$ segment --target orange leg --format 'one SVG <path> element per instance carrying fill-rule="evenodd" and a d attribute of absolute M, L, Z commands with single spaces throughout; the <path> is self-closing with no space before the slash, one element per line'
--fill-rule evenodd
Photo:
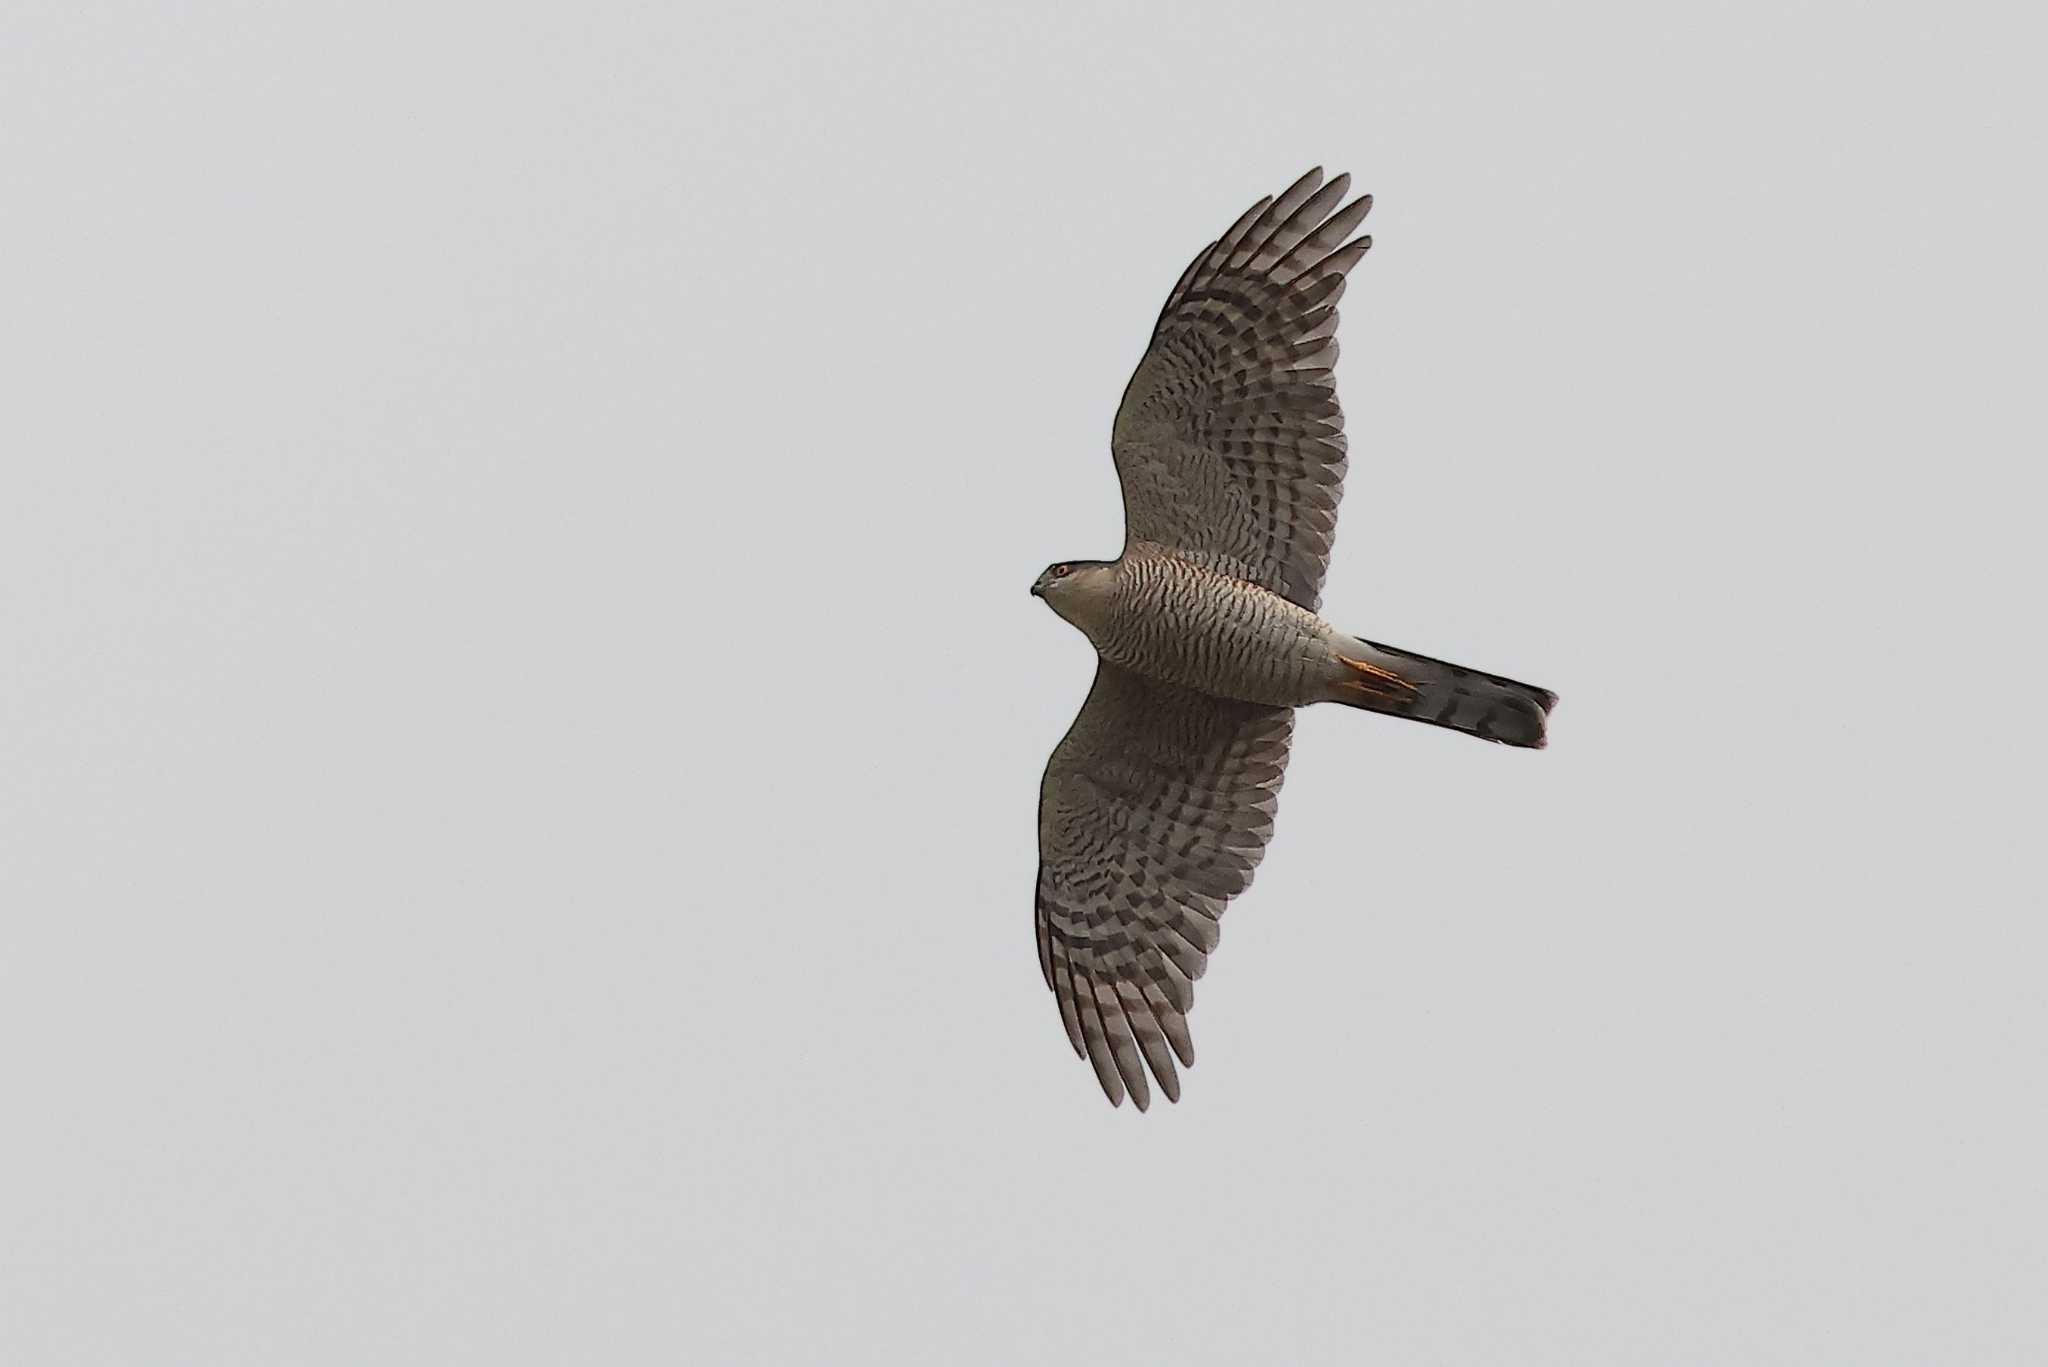
<path fill-rule="evenodd" d="M 1341 686 L 1355 690 L 1367 696 L 1392 701 L 1405 701 L 1400 690 L 1409 695 L 1419 696 L 1420 689 L 1396 673 L 1369 662 L 1338 655 L 1339 662 L 1363 677 L 1345 680 Z"/>

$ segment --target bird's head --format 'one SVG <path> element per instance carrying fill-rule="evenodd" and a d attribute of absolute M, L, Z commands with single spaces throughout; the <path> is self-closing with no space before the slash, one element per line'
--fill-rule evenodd
<path fill-rule="evenodd" d="M 1101 598 L 1109 585 L 1113 569 L 1111 562 L 1074 560 L 1057 562 L 1041 572 L 1031 587 L 1031 594 L 1044 600 L 1063 618 L 1079 624 L 1088 604 Z"/>

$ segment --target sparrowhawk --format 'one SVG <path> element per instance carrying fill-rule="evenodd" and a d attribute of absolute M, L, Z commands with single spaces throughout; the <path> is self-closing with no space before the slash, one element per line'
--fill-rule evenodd
<path fill-rule="evenodd" d="M 1334 381 L 1338 297 L 1372 239 L 1352 236 L 1372 205 L 1368 195 L 1344 204 L 1348 175 L 1325 182 L 1319 168 L 1246 211 L 1187 267 L 1171 291 L 1114 420 L 1111 447 L 1125 503 L 1126 545 L 1115 561 L 1061 561 L 1041 573 L 1031 590 L 1090 639 L 1099 655 L 1096 679 L 1079 715 L 1052 755 L 1041 784 L 1035 917 L 1039 962 L 1074 1050 L 1089 1061 L 1110 1102 L 1149 1106 L 1148 1072 L 1171 1101 L 1180 1096 L 1176 1066 L 1194 1061 L 1186 1017 L 1230 899 L 1246 888 L 1270 838 L 1296 707 L 1327 701 L 1434 724 L 1512 746 L 1541 748 L 1554 693 L 1347 635 L 1318 616 L 1348 456 Z"/>

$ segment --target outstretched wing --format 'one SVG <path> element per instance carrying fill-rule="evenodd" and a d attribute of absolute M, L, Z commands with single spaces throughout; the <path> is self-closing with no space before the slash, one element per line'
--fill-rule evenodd
<path fill-rule="evenodd" d="M 1152 542 L 1272 590 L 1309 609 L 1316 609 L 1327 569 L 1347 456 L 1335 384 L 1337 306 L 1348 272 L 1370 247 L 1370 237 L 1346 241 L 1371 208 L 1370 195 L 1339 208 L 1350 182 L 1344 174 L 1324 185 L 1320 168 L 1306 174 L 1276 200 L 1262 199 L 1191 263 L 1168 298 L 1148 347 L 1125 392 L 1113 429 L 1112 448 L 1126 504 L 1127 542 Z"/>
<path fill-rule="evenodd" d="M 1089 1061 L 1111 1102 L 1119 1105 L 1127 1088 L 1140 1111 L 1150 1104 L 1145 1064 L 1171 1101 L 1180 1095 L 1173 1057 L 1190 1066 L 1194 1058 L 1186 1017 L 1193 1004 L 1192 986 L 1219 941 L 1218 920 L 1227 902 L 1248 885 L 1270 837 L 1294 719 L 1290 709 L 1224 701 L 1147 679 L 1103 660 L 1086 703 L 1048 763 L 1041 788 L 1036 923 L 1040 963 L 1074 1049 Z"/>

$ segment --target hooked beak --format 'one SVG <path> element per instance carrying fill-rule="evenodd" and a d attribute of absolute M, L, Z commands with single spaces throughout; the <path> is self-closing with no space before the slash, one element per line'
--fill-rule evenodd
<path fill-rule="evenodd" d="M 1030 589 L 1031 596 L 1036 597 L 1043 597 L 1043 589 L 1042 584 L 1038 582 L 1034 582 Z"/>

